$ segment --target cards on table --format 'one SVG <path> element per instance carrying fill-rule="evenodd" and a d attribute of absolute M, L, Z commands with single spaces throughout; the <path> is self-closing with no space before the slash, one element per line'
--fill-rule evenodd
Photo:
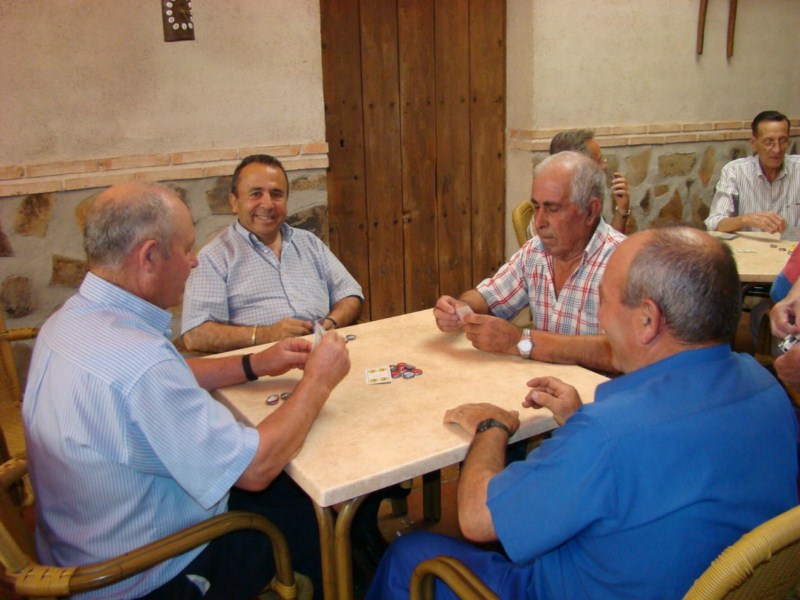
<path fill-rule="evenodd" d="M 381 367 L 376 367 L 365 369 L 366 382 L 368 385 L 377 384 L 391 383 L 391 374 L 389 366 L 383 366 Z"/>

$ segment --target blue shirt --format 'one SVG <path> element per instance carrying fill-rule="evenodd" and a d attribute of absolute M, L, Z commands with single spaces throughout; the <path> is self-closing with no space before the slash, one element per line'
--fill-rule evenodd
<path fill-rule="evenodd" d="M 237 325 L 270 325 L 288 317 L 312 321 L 325 317 L 333 305 L 349 296 L 363 297 L 362 289 L 341 263 L 317 236 L 307 231 L 293 228 L 284 223 L 281 227 L 282 246 L 280 259 L 254 235 L 235 222 L 201 250 L 198 256 L 199 264 L 192 272 L 187 282 L 182 313 L 182 334 L 208 321 Z"/>
<path fill-rule="evenodd" d="M 37 550 L 43 564 L 80 565 L 108 559 L 227 510 L 228 491 L 256 455 L 258 432 L 237 422 L 228 410 L 199 387 L 191 370 L 169 340 L 171 314 L 89 273 L 77 293 L 44 324 L 37 338 L 23 404 L 23 414 L 32 482 L 37 498 Z M 142 596 L 176 576 L 203 548 L 199 548 L 106 589 L 85 594 L 93 598 L 126 598 Z"/>
<path fill-rule="evenodd" d="M 778 382 L 749 356 L 733 354 L 727 345 L 683 352 L 598 386 L 594 403 L 585 405 L 524 461 L 513 463 L 489 482 L 488 504 L 497 534 L 510 558 L 535 570 L 529 597 L 561 599 L 680 598 L 719 552 L 755 526 L 797 505 L 797 423 L 789 400 Z"/>

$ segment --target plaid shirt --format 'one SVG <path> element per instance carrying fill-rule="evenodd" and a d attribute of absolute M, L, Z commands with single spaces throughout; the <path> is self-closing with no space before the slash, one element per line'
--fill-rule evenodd
<path fill-rule="evenodd" d="M 542 247 L 538 236 L 526 242 L 494 276 L 481 282 L 477 287 L 478 292 L 483 296 L 492 314 L 507 320 L 512 318 L 529 304 L 531 310 L 534 329 L 562 334 L 581 335 L 597 334 L 599 330 L 598 314 L 599 306 L 599 284 L 609 257 L 626 237 L 612 228 L 601 219 L 584 252 L 582 261 L 562 287 L 560 294 L 556 296 L 554 282 L 553 257 Z"/>
<path fill-rule="evenodd" d="M 198 256 L 199 263 L 187 280 L 183 306 L 181 335 L 208 321 L 239 325 L 270 325 L 288 316 L 311 321 L 324 317 L 336 303 L 348 296 L 356 296 L 363 299 L 362 289 L 341 263 L 321 240 L 311 232 L 293 228 L 284 223 L 281 227 L 283 242 L 280 262 L 269 248 L 243 227 L 237 221 L 201 250 Z"/>
<path fill-rule="evenodd" d="M 800 227 L 800 156 L 787 154 L 784 158 L 784 164 L 777 178 L 771 183 L 767 180 L 761 168 L 757 155 L 731 161 L 723 167 L 709 214 L 705 221 L 706 228 L 713 232 L 723 218 L 758 212 L 772 211 L 784 218 L 788 227 Z M 750 227 L 743 227 L 742 231 L 759 231 Z"/>

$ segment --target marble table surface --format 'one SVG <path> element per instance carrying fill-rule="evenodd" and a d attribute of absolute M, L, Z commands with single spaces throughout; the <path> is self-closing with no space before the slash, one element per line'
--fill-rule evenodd
<path fill-rule="evenodd" d="M 584 402 L 593 401 L 595 387 L 607 378 L 577 366 L 549 364 L 523 360 L 517 356 L 488 354 L 474 349 L 463 333 L 443 333 L 436 328 L 432 309 L 339 329 L 339 335 L 353 334 L 357 338 L 347 343 L 352 365 L 349 373 L 334 391 L 319 415 L 298 455 L 288 465 L 286 470 L 319 507 L 326 507 L 461 461 L 465 457 L 471 436 L 457 426 L 443 424 L 444 410 L 468 402 L 491 402 L 507 409 L 519 409 L 522 425 L 512 441 L 531 437 L 556 427 L 548 409 L 522 409 L 521 403 L 527 391 L 526 381 L 534 376 L 549 375 L 558 377 L 577 388 Z M 264 402 L 270 394 L 292 391 L 302 373 L 295 371 L 276 378 L 267 378 L 215 391 L 214 396 L 228 406 L 239 420 L 250 424 L 257 423 L 275 409 Z M 413 379 L 392 379 L 391 383 L 366 385 L 365 369 L 407 362 L 424 371 Z"/>
<path fill-rule="evenodd" d="M 771 234 L 764 232 L 735 232 L 733 239 L 722 239 L 732 249 L 739 273 L 740 279 L 743 283 L 771 283 L 781 271 L 786 263 L 792 250 L 798 245 L 797 241 L 781 239 L 779 234 Z M 715 237 L 722 238 L 718 232 L 711 232 Z"/>

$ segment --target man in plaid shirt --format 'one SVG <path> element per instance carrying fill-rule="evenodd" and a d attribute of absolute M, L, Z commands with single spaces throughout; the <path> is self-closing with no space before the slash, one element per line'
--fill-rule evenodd
<path fill-rule="evenodd" d="M 551 362 L 577 364 L 605 371 L 613 371 L 608 344 L 598 325 L 599 285 L 609 257 L 625 236 L 609 226 L 600 216 L 606 189 L 605 175 L 596 163 L 578 152 L 563 152 L 544 159 L 534 170 L 531 200 L 534 210 L 533 223 L 537 233 L 494 276 L 481 282 L 476 288 L 466 291 L 457 299 L 444 295 L 437 301 L 434 312 L 438 327 L 443 331 L 454 331 L 463 328 L 474 347 L 487 352 L 518 354 L 524 358 Z M 526 307 L 530 307 L 533 321 L 531 329 L 521 329 L 508 321 Z"/>

